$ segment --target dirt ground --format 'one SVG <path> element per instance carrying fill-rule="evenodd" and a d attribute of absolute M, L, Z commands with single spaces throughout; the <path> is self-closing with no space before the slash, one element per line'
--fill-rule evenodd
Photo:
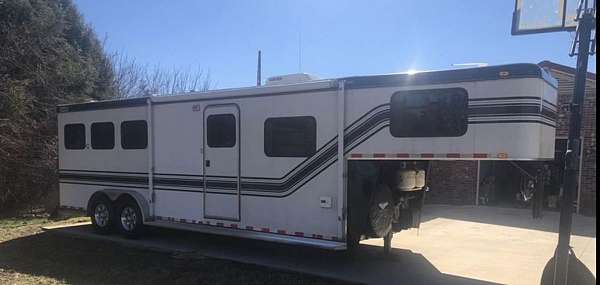
<path fill-rule="evenodd" d="M 59 236 L 42 232 L 41 227 L 45 226 L 81 222 L 87 218 L 50 219 L 44 215 L 7 218 L 0 218 L 0 284 L 346 284 L 337 281 L 290 272 L 273 270 L 263 267 L 210 258 L 188 258 L 184 255 L 160 253 L 122 247 L 111 243 Z"/>

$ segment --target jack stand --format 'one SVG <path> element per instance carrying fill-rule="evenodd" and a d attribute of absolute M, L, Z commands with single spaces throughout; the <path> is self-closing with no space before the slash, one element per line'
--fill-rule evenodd
<path fill-rule="evenodd" d="M 534 219 L 542 219 L 543 215 L 545 192 L 545 185 L 547 176 L 548 168 L 545 164 L 544 167 L 538 169 L 535 181 L 536 181 L 535 190 L 533 195 L 532 204 L 532 215 Z"/>
<path fill-rule="evenodd" d="M 389 255 L 391 251 L 391 242 L 393 237 L 393 233 L 391 230 L 389 233 L 384 236 L 384 254 Z"/>

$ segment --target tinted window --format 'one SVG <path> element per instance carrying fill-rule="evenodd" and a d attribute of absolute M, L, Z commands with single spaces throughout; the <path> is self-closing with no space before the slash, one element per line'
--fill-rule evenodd
<path fill-rule="evenodd" d="M 393 137 L 452 137 L 461 136 L 466 133 L 468 125 L 468 99 L 467 90 L 460 88 L 451 88 L 449 89 L 419 90 L 398 92 L 393 95 L 391 101 L 391 115 L 390 131 Z"/>
<path fill-rule="evenodd" d="M 148 141 L 147 128 L 147 124 L 145 120 L 137 120 L 135 121 L 126 121 L 121 123 L 121 145 L 123 149 L 146 149 Z"/>
<path fill-rule="evenodd" d="M 85 126 L 82 124 L 68 124 L 64 126 L 64 141 L 66 149 L 84 149 L 86 144 L 85 131 Z"/>
<path fill-rule="evenodd" d="M 266 155 L 270 157 L 308 157 L 315 153 L 316 149 L 316 121 L 314 117 L 306 116 L 300 117 L 292 117 L 270 118 L 265 121 L 264 128 L 264 150 Z"/>
<path fill-rule="evenodd" d="M 236 142 L 236 120 L 234 115 L 230 114 L 220 114 L 216 115 L 209 115 L 207 118 L 207 128 L 206 132 L 207 138 L 207 143 L 209 147 L 231 147 L 235 146 Z"/>
<path fill-rule="evenodd" d="M 93 123 L 91 126 L 91 145 L 93 149 L 114 149 L 114 127 L 113 123 L 109 122 L 102 122 L 100 123 Z"/>

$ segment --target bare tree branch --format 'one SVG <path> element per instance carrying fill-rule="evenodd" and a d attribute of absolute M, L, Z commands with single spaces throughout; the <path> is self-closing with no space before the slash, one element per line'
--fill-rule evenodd
<path fill-rule="evenodd" d="M 157 65 L 151 67 L 147 65 L 138 63 L 135 59 L 130 58 L 122 53 L 115 53 L 110 56 L 111 64 L 115 75 L 113 84 L 117 93 L 116 98 L 126 98 L 153 95 L 166 95 L 179 94 L 194 91 L 204 91 L 208 90 L 214 86 L 211 82 L 210 77 L 210 73 L 205 71 L 199 67 L 194 71 L 190 71 L 190 69 L 176 69 L 166 70 Z"/>

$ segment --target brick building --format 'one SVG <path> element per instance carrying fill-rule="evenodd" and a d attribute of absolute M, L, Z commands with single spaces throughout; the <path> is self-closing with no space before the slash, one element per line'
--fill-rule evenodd
<path fill-rule="evenodd" d="M 507 162 L 446 161 L 439 161 L 431 163 L 429 174 L 429 184 L 432 191 L 428 193 L 427 202 L 463 205 L 467 204 L 479 204 L 482 185 L 486 183 L 485 178 L 495 175 L 496 183 L 506 180 L 511 180 L 518 175 L 519 171 L 515 170 L 515 166 Z M 587 87 L 584 102 L 582 132 L 582 153 L 581 170 L 579 180 L 581 186 L 578 190 L 577 210 L 580 214 L 595 216 L 596 212 L 596 81 L 596 74 L 588 73 Z M 539 63 L 559 81 L 558 98 L 558 123 L 556 135 L 557 160 L 565 147 L 568 134 L 568 108 L 573 94 L 575 69 L 547 61 Z M 498 196 L 508 196 L 502 193 L 505 189 L 496 191 Z M 555 165 L 561 165 L 558 160 Z"/>

